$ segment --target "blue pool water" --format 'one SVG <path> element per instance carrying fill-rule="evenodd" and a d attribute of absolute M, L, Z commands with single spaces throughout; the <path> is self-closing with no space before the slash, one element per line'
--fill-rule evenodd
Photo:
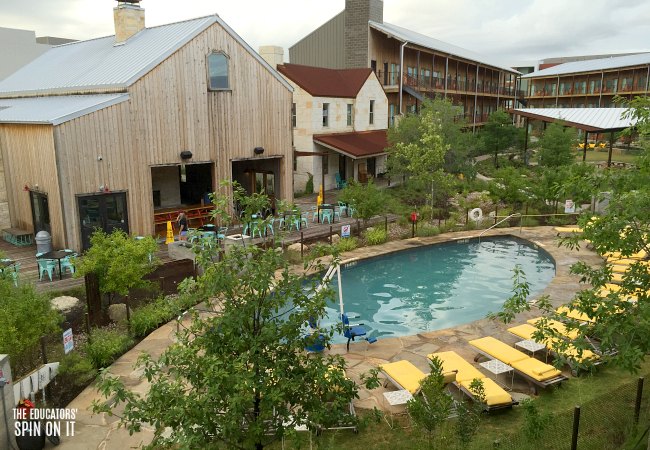
<path fill-rule="evenodd" d="M 512 295 L 512 270 L 518 264 L 522 266 L 533 295 L 546 287 L 556 273 L 553 259 L 546 251 L 527 241 L 509 237 L 467 241 L 457 241 L 411 249 L 349 264 L 342 268 L 342 286 L 345 311 L 352 316 L 358 316 L 350 322 L 363 323 L 369 335 L 380 338 L 412 335 L 425 331 L 438 330 L 463 324 L 485 317 L 488 312 L 496 312 L 501 308 L 504 301 Z M 336 276 L 330 285 L 337 291 L 336 301 L 328 305 L 326 318 L 321 321 L 321 326 L 332 326 L 339 318 L 338 289 Z M 335 335 L 334 342 L 346 342 L 343 336 Z"/>

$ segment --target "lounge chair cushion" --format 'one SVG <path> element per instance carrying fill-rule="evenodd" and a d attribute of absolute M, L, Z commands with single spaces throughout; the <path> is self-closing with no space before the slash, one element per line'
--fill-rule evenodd
<path fill-rule="evenodd" d="M 498 340 L 490 336 L 469 341 L 469 344 L 474 346 L 482 352 L 509 365 L 514 367 L 512 363 L 530 358 L 529 356 Z"/>
<path fill-rule="evenodd" d="M 557 331 L 558 333 L 571 339 L 576 339 L 579 334 L 577 330 L 573 330 L 569 331 L 563 323 L 555 320 L 548 320 L 547 325 L 552 329 Z M 528 320 L 527 323 L 536 326 L 537 322 L 538 322 L 543 318 L 539 317 L 532 319 Z"/>
<path fill-rule="evenodd" d="M 513 401 L 511 395 L 507 392 L 492 379 L 484 376 L 481 380 L 483 383 L 485 394 L 485 402 L 489 407 L 501 405 L 507 405 L 512 404 Z M 459 383 L 463 387 L 474 395 L 476 393 L 469 388 L 473 380 L 474 379 L 469 379 Z"/>
<path fill-rule="evenodd" d="M 445 376 L 445 383 L 454 382 L 452 381 L 461 382 L 467 380 L 472 380 L 476 378 L 481 379 L 486 376 L 454 351 L 448 351 L 446 352 L 441 352 L 428 355 L 429 360 L 434 356 L 438 357 L 442 362 L 443 375 Z"/>
<path fill-rule="evenodd" d="M 573 319 L 583 322 L 595 322 L 588 315 L 575 309 L 570 308 L 567 306 L 562 306 L 555 311 L 559 314 L 563 314 L 567 317 Z"/>
<path fill-rule="evenodd" d="M 514 327 L 508 328 L 508 331 L 513 334 L 526 340 L 534 340 L 533 335 L 534 332 L 537 331 L 537 328 L 527 323 L 520 325 Z"/>
<path fill-rule="evenodd" d="M 561 375 L 561 371 L 550 365 L 533 358 L 527 358 L 527 359 L 511 363 L 510 365 L 516 370 L 527 375 L 535 380 L 540 382 L 554 378 Z"/>
<path fill-rule="evenodd" d="M 381 370 L 397 383 L 402 388 L 409 391 L 412 395 L 419 391 L 421 382 L 427 375 L 407 360 L 401 360 L 392 363 L 388 363 L 381 366 Z"/>

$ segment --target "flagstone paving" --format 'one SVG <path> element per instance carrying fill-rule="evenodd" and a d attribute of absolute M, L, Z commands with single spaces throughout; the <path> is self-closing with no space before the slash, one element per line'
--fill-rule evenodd
<path fill-rule="evenodd" d="M 375 344 L 369 344 L 365 341 L 352 343 L 348 353 L 344 344 L 333 345 L 329 352 L 343 355 L 347 363 L 347 374 L 358 382 L 362 374 L 387 362 L 407 359 L 423 371 L 428 372 L 427 354 L 434 352 L 453 350 L 471 362 L 476 354 L 469 345 L 467 341 L 484 336 L 493 336 L 511 344 L 518 340 L 508 333 L 505 325 L 486 319 L 483 319 L 449 329 L 422 333 L 412 336 L 379 339 Z M 94 415 L 90 412 L 92 401 L 101 398 L 92 384 L 70 403 L 69 408 L 78 408 L 75 437 L 64 437 L 59 448 L 67 450 L 107 449 L 123 449 L 137 447 L 152 440 L 153 430 L 145 426 L 142 432 L 129 436 L 128 432 L 117 427 L 118 418 L 104 414 Z M 557 234 L 552 227 L 494 229 L 484 234 L 488 236 L 512 234 L 534 242 L 553 256 L 556 264 L 556 276 L 540 295 L 549 295 L 553 305 L 558 306 L 571 300 L 575 292 L 583 288 L 578 277 L 569 273 L 570 266 L 580 260 L 592 265 L 602 264 L 602 259 L 593 252 L 583 247 L 577 252 L 557 245 Z M 173 322 L 163 326 L 151 334 L 119 359 L 110 368 L 111 372 L 121 378 L 134 392 L 145 393 L 149 385 L 140 378 L 141 373 L 134 370 L 133 365 L 142 351 L 149 352 L 155 359 L 173 342 L 177 324 Z M 429 238 L 418 238 L 391 242 L 384 245 L 361 248 L 344 255 L 344 261 L 359 259 L 413 247 L 451 240 L 477 236 L 479 231 L 468 231 L 441 235 Z M 396 389 L 391 385 L 370 391 L 361 388 L 354 406 L 359 409 L 377 408 L 391 414 L 403 412 L 404 406 L 389 406 L 383 397 L 383 392 Z M 520 400 L 530 394 L 529 386 L 514 376 L 513 395 Z M 519 314 L 512 323 L 518 324 L 538 315 L 538 310 Z M 566 370 L 564 375 L 571 376 Z M 500 381 L 505 381 L 502 375 Z"/>

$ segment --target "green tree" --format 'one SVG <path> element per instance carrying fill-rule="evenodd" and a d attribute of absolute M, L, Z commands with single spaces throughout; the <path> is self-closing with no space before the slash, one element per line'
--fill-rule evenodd
<path fill-rule="evenodd" d="M 573 151 L 576 137 L 575 132 L 572 128 L 566 127 L 559 123 L 554 123 L 549 125 L 540 138 L 538 156 L 540 165 L 546 167 L 557 167 L 569 165 L 575 162 Z"/>
<path fill-rule="evenodd" d="M 426 433 L 429 448 L 433 448 L 433 440 L 435 431 L 449 418 L 453 404 L 453 399 L 445 390 L 444 377 L 442 371 L 442 363 L 439 358 L 433 357 L 430 362 L 430 374 L 421 381 L 420 395 L 416 396 L 407 403 L 407 410 L 415 425 Z"/>
<path fill-rule="evenodd" d="M 515 143 L 518 134 L 517 129 L 512 123 L 511 115 L 500 109 L 490 114 L 486 123 L 481 131 L 481 136 L 486 150 L 491 151 L 494 155 L 494 164 L 495 168 L 499 168 L 498 161 L 498 153 L 507 149 Z"/>
<path fill-rule="evenodd" d="M 110 301 L 116 295 L 127 296 L 130 290 L 137 288 L 148 288 L 151 284 L 142 278 L 156 269 L 155 262 L 150 261 L 150 257 L 157 249 L 157 244 L 151 236 L 138 240 L 128 235 L 121 230 L 114 230 L 110 235 L 101 230 L 96 230 L 90 238 L 91 248 L 80 258 L 75 261 L 76 270 L 75 276 L 80 277 L 93 272 L 97 277 L 101 293 L 108 295 Z"/>
<path fill-rule="evenodd" d="M 349 415 L 348 405 L 357 395 L 357 385 L 345 376 L 343 358 L 337 355 L 309 355 L 303 349 L 320 339 L 327 346 L 334 331 L 323 329 L 312 334 L 306 332 L 307 324 L 324 316 L 326 302 L 334 297 L 331 288 L 317 289 L 317 281 L 306 276 L 309 270 L 323 268 L 316 262 L 306 263 L 304 273 L 292 272 L 280 252 L 253 247 L 247 248 L 233 247 L 219 262 L 203 267 L 204 273 L 186 287 L 205 299 L 217 299 L 208 304 L 209 315 L 191 312 L 191 322 L 177 334 L 177 341 L 156 360 L 145 354 L 138 363 L 152 388 L 143 395 L 129 391 L 121 381 L 104 374 L 98 388 L 107 397 L 116 396 L 116 408 L 125 408 L 121 421 L 132 432 L 139 431 L 143 423 L 152 424 L 156 431 L 149 448 L 173 447 L 186 448 L 205 448 L 219 443 L 237 449 L 261 449 L 272 442 L 293 434 L 296 426 L 317 424 L 325 427 L 338 423 L 355 424 L 357 419 Z M 94 411 L 106 411 L 110 409 L 101 401 L 94 405 Z M 377 385 L 376 373 L 368 378 L 367 386 Z"/>
<path fill-rule="evenodd" d="M 59 330 L 59 324 L 62 320 L 62 316 L 56 311 L 52 309 L 48 298 L 36 292 L 31 284 L 22 284 L 15 288 L 12 277 L 0 275 L 0 330 L 0 354 L 9 354 L 14 377 L 19 377 L 36 368 L 40 359 L 39 355 L 40 349 L 39 343 L 41 336 L 46 336 Z"/>
<path fill-rule="evenodd" d="M 375 185 L 372 178 L 366 185 L 351 180 L 345 188 L 340 191 L 337 198 L 341 201 L 349 204 L 355 208 L 357 216 L 363 220 L 365 225 L 369 219 L 386 211 L 386 196 L 384 192 Z"/>

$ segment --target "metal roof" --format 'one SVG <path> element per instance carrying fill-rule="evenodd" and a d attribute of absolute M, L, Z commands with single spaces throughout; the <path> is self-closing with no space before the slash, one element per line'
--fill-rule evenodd
<path fill-rule="evenodd" d="M 636 66 L 650 64 L 650 53 L 638 54 L 598 59 L 570 62 L 561 64 L 541 70 L 522 76 L 522 78 L 534 78 L 548 76 L 597 71 Z"/>
<path fill-rule="evenodd" d="M 122 93 L 120 94 L 80 95 L 18 98 L 0 99 L 0 123 L 48 124 L 56 125 L 128 100 L 129 94 Z"/>
<path fill-rule="evenodd" d="M 519 72 L 501 62 L 490 60 L 482 55 L 471 51 L 430 37 L 392 24 L 369 21 L 369 25 L 373 28 L 389 36 L 404 42 L 404 41 L 424 47 L 466 59 L 485 65 L 501 69 L 514 74 L 519 74 Z"/>
<path fill-rule="evenodd" d="M 386 153 L 385 149 L 389 146 L 387 138 L 387 130 L 375 130 L 356 132 L 337 133 L 316 135 L 313 136 L 313 141 L 337 152 L 341 153 L 354 159 L 364 158 L 381 155 Z"/>
<path fill-rule="evenodd" d="M 561 121 L 571 126 L 591 132 L 622 130 L 634 125 L 635 121 L 629 117 L 622 118 L 623 114 L 628 109 L 624 108 L 527 108 L 510 110 L 511 113 L 533 118 L 549 122 L 557 121 Z"/>
<path fill-rule="evenodd" d="M 195 19 L 144 29 L 121 44 L 115 44 L 114 36 L 100 38 L 72 43 L 54 47 L 4 80 L 0 84 L 0 97 L 15 97 L 32 95 L 71 94 L 93 92 L 118 92 L 123 91 L 212 24 L 218 23 L 258 60 L 262 64 L 286 87 L 291 90 L 291 86 L 238 35 L 216 15 L 212 15 Z"/>

